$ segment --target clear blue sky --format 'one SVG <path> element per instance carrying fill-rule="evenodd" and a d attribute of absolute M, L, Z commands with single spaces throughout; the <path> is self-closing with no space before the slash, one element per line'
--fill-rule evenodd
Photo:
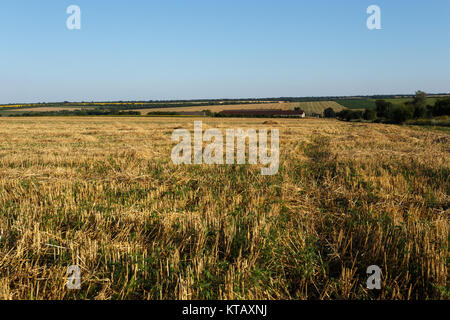
<path fill-rule="evenodd" d="M 0 5 L 0 103 L 64 101 L 178 99 L 345 95 L 411 93 L 420 89 L 432 93 L 450 91 L 450 0 L 413 1 L 399 0 L 326 0 L 291 1 L 285 0 L 184 0 L 180 1 L 124 0 L 1 0 Z M 80 6 L 82 13 L 82 30 L 71 31 L 66 28 L 66 8 L 72 4 Z M 381 7 L 382 30 L 368 31 L 366 8 L 374 3 Z"/>

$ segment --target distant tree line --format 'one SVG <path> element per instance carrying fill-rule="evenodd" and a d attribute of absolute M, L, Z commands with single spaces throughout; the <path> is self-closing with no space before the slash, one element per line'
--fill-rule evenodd
<path fill-rule="evenodd" d="M 427 99 L 426 93 L 422 91 L 417 91 L 412 101 L 409 101 L 400 105 L 381 99 L 375 100 L 375 110 L 367 109 L 365 111 L 357 110 L 351 110 L 345 109 L 335 114 L 336 117 L 342 120 L 348 121 L 355 120 L 364 120 L 388 123 L 402 123 L 408 120 L 425 118 L 430 119 L 434 117 L 446 116 L 450 116 L 450 98 L 438 99 L 433 106 L 426 103 Z M 323 112 L 325 117 L 333 117 L 332 113 L 326 110 L 328 113 Z"/>

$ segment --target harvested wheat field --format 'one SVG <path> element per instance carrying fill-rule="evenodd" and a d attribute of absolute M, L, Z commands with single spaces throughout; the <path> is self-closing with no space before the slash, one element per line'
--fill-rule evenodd
<path fill-rule="evenodd" d="M 254 103 L 256 104 L 250 103 L 252 104 L 238 104 L 228 105 L 224 104 L 220 105 L 205 105 L 201 106 L 179 107 L 162 108 L 144 109 L 137 109 L 132 111 L 140 111 L 143 115 L 147 114 L 151 112 L 194 112 L 206 110 L 209 110 L 213 112 L 220 112 L 224 110 L 230 110 L 253 109 L 280 109 L 287 110 L 294 109 L 295 106 L 298 106 L 298 103 Z"/>
<path fill-rule="evenodd" d="M 171 118 L 100 118 L 53 117 L 49 118 L 0 118 L 0 299 L 344 299 L 449 299 L 447 279 L 448 262 L 450 137 L 449 133 L 378 124 L 352 123 L 314 119 L 277 119 L 275 123 L 263 124 L 264 119 L 229 119 L 203 118 L 203 128 L 278 128 L 280 132 L 280 167 L 277 175 L 262 177 L 256 165 L 174 165 L 170 157 L 172 147 L 171 134 L 175 128 L 193 129 L 193 119 Z M 367 267 L 378 264 L 382 271 L 382 290 L 366 289 Z M 67 269 L 70 265 L 81 266 L 81 290 L 66 289 Z"/>

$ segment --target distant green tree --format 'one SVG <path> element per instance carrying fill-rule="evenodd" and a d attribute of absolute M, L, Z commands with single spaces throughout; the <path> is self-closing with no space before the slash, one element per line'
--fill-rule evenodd
<path fill-rule="evenodd" d="M 349 112 L 349 110 L 347 109 L 343 109 L 345 110 L 342 110 L 336 113 L 337 118 L 341 119 L 342 120 L 346 119 L 346 117 Z"/>
<path fill-rule="evenodd" d="M 427 96 L 425 92 L 419 90 L 419 91 L 416 92 L 415 95 L 413 102 L 414 105 L 418 106 L 425 107 L 426 105 Z"/>
<path fill-rule="evenodd" d="M 376 100 L 375 105 L 376 103 L 376 109 L 375 107 L 377 117 L 382 118 L 389 118 L 391 110 L 392 110 L 393 106 L 393 104 L 384 100 Z"/>
<path fill-rule="evenodd" d="M 336 114 L 338 118 L 344 120 L 348 121 L 353 120 L 358 120 L 362 119 L 363 115 L 363 112 L 358 110 L 350 110 L 346 109 L 341 111 Z"/>
<path fill-rule="evenodd" d="M 413 110 L 413 117 L 416 118 L 421 118 L 425 116 L 426 114 L 426 103 L 427 97 L 425 92 L 421 91 L 417 91 L 414 98 L 412 102 Z"/>
<path fill-rule="evenodd" d="M 400 105 L 393 108 L 390 117 L 391 120 L 396 123 L 402 123 L 409 119 L 413 118 L 414 114 L 414 109 L 407 105 Z"/>
<path fill-rule="evenodd" d="M 334 118 L 336 117 L 336 113 L 333 108 L 329 107 L 330 108 L 325 109 L 323 113 L 324 117 L 327 118 Z"/>
<path fill-rule="evenodd" d="M 427 111 L 425 106 L 414 106 L 413 117 L 417 119 L 418 118 L 422 118 L 426 115 L 426 111 Z"/>
<path fill-rule="evenodd" d="M 356 111 L 352 111 L 349 115 L 348 117 L 349 119 L 350 120 L 361 120 L 363 117 L 363 111 L 358 110 L 354 110 Z"/>
<path fill-rule="evenodd" d="M 435 116 L 443 116 L 445 115 L 450 116 L 450 98 L 445 98 L 447 99 L 443 99 L 437 100 L 433 108 L 432 109 L 432 115 Z"/>
<path fill-rule="evenodd" d="M 366 120 L 372 121 L 376 119 L 376 112 L 375 110 L 367 109 L 364 111 L 363 118 Z"/>

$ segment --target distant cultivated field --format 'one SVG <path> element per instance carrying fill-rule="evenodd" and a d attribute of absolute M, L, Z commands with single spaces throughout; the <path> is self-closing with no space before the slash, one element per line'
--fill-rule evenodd
<path fill-rule="evenodd" d="M 276 128 L 280 129 L 280 167 L 277 176 L 261 176 L 258 165 L 225 166 L 195 165 L 173 165 L 170 156 L 172 147 L 171 134 L 175 128 L 193 129 L 193 120 L 183 118 L 42 117 L 38 118 L 0 118 L 0 299 L 372 299 L 448 299 L 448 281 L 450 134 L 400 126 L 342 122 L 318 119 L 277 119 L 270 125 L 264 125 L 265 119 L 232 119 L 204 118 L 204 128 Z M 377 264 L 383 272 L 381 290 L 366 290 L 367 268 Z M 69 265 L 77 265 L 81 268 L 82 290 L 68 290 L 65 285 Z"/>
<path fill-rule="evenodd" d="M 330 107 L 336 112 L 338 112 L 346 108 L 343 107 L 343 106 L 338 103 L 334 101 L 317 101 L 313 102 L 302 102 L 298 103 L 301 109 L 308 113 L 313 113 L 322 114 L 324 110 Z"/>
<path fill-rule="evenodd" d="M 81 108 L 80 107 L 76 108 L 78 107 L 71 108 L 73 107 L 37 107 L 35 108 L 28 108 L 12 109 L 7 111 L 12 112 L 38 112 L 57 111 L 64 111 L 62 110 L 70 111 L 81 110 Z M 85 108 L 83 109 L 87 109 L 89 108 Z"/>
<path fill-rule="evenodd" d="M 139 111 L 143 114 L 147 114 L 151 112 L 159 112 L 163 111 L 170 112 L 193 111 L 197 111 L 210 110 L 213 112 L 219 112 L 225 110 L 254 109 L 275 109 L 292 110 L 296 107 L 299 107 L 307 113 L 322 113 L 326 108 L 331 107 L 336 111 L 340 111 L 345 108 L 333 101 L 320 101 L 316 102 L 312 102 L 278 103 L 270 103 L 248 104 L 224 105 L 216 105 L 188 107 L 161 108 L 149 109 L 137 109 L 134 111 Z"/>
<path fill-rule="evenodd" d="M 219 112 L 225 110 L 251 109 L 293 109 L 295 105 L 299 105 L 294 103 L 260 103 L 258 104 L 246 104 L 224 105 L 210 105 L 187 107 L 179 107 L 147 109 L 136 109 L 136 111 L 140 111 L 142 114 L 146 114 L 150 112 L 159 112 L 163 111 L 170 112 L 179 112 L 184 111 L 188 112 L 195 111 L 211 110 L 213 112 Z"/>
<path fill-rule="evenodd" d="M 375 100 L 365 99 L 340 99 L 336 102 L 347 108 L 352 109 L 358 110 L 363 109 L 375 109 L 376 105 L 375 104 Z"/>

